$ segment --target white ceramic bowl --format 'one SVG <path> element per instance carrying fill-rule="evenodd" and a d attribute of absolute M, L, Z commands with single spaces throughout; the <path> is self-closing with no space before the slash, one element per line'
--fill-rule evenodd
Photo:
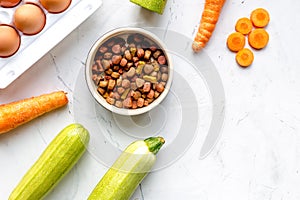
<path fill-rule="evenodd" d="M 94 44 L 90 50 L 87 57 L 85 70 L 86 80 L 89 89 L 92 95 L 98 103 L 107 109 L 117 114 L 124 115 L 137 115 L 145 113 L 149 111 L 155 107 L 162 102 L 167 95 L 170 89 L 173 77 L 173 65 L 168 52 L 165 46 L 161 40 L 157 36 L 150 32 L 144 29 L 140 28 L 131 28 L 121 28 L 115 29 L 105 34 L 98 39 Z M 117 36 L 122 38 L 126 37 L 131 34 L 135 34 L 136 33 L 141 34 L 146 38 L 154 43 L 164 54 L 167 61 L 168 71 L 168 79 L 165 85 L 165 89 L 153 102 L 146 106 L 139 108 L 134 109 L 130 108 L 119 108 L 114 105 L 108 104 L 106 100 L 97 90 L 98 87 L 92 79 L 93 74 L 92 69 L 94 62 L 95 57 L 100 46 L 104 44 L 108 40 Z"/>

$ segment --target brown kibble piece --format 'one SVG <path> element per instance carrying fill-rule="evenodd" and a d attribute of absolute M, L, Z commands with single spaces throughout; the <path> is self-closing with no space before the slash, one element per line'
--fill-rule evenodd
<path fill-rule="evenodd" d="M 144 69 L 143 67 L 145 74 L 151 74 L 149 73 L 153 72 L 154 68 L 153 65 L 149 64 L 145 64 Z"/>
<path fill-rule="evenodd" d="M 152 99 L 154 96 L 154 90 L 151 89 L 147 95 L 147 98 Z"/>
<path fill-rule="evenodd" d="M 109 69 L 110 67 L 110 61 L 108 60 L 103 59 L 102 61 L 102 65 L 105 70 Z"/>
<path fill-rule="evenodd" d="M 122 56 L 120 55 L 115 55 L 113 56 L 112 57 L 112 62 L 114 65 L 118 65 L 120 62 L 122 58 Z"/>
<path fill-rule="evenodd" d="M 132 109 L 136 109 L 137 107 L 137 101 L 132 101 Z"/>
<path fill-rule="evenodd" d="M 121 46 L 118 44 L 114 45 L 112 48 L 112 52 L 116 54 L 119 54 L 121 51 Z"/>
<path fill-rule="evenodd" d="M 126 50 L 124 53 L 126 59 L 128 60 L 132 60 L 132 55 L 129 50 Z"/>
<path fill-rule="evenodd" d="M 131 84 L 130 88 L 133 90 L 137 90 L 138 89 L 136 83 L 135 82 L 131 82 Z"/>
<path fill-rule="evenodd" d="M 125 88 L 129 88 L 131 84 L 131 83 L 128 79 L 124 79 L 122 82 L 122 87 Z"/>
<path fill-rule="evenodd" d="M 151 87 L 151 83 L 149 82 L 145 82 L 144 86 L 143 87 L 143 91 L 146 92 L 146 93 L 150 91 Z"/>
<path fill-rule="evenodd" d="M 97 90 L 102 96 L 106 91 L 106 90 L 100 87 L 98 87 Z"/>
<path fill-rule="evenodd" d="M 118 93 L 121 94 L 126 90 L 122 87 L 118 87 L 117 90 Z"/>
<path fill-rule="evenodd" d="M 107 97 L 106 99 L 107 103 L 111 104 L 112 106 L 115 102 L 115 99 L 110 97 Z"/>
<path fill-rule="evenodd" d="M 144 99 L 142 98 L 138 98 L 137 103 L 138 108 L 139 107 L 143 107 L 144 103 Z"/>
<path fill-rule="evenodd" d="M 160 94 L 158 91 L 155 91 L 154 94 L 154 98 L 158 98 Z"/>
<path fill-rule="evenodd" d="M 167 73 L 163 73 L 161 76 L 162 81 L 167 81 L 168 79 L 168 74 Z"/>
<path fill-rule="evenodd" d="M 110 97 L 118 100 L 119 98 L 120 100 L 120 94 L 119 93 L 115 91 L 116 92 L 111 92 L 110 95 Z"/>
<path fill-rule="evenodd" d="M 108 81 L 104 80 L 99 82 L 99 86 L 102 88 L 106 88 L 108 84 Z"/>
<path fill-rule="evenodd" d="M 160 54 L 161 56 L 161 51 L 160 50 L 156 50 L 153 54 L 153 56 L 156 60 Z"/>
<path fill-rule="evenodd" d="M 148 100 L 144 100 L 144 106 L 148 106 L 149 105 L 149 101 Z"/>
<path fill-rule="evenodd" d="M 123 105 L 125 108 L 131 108 L 132 106 L 132 99 L 130 98 L 126 98 L 125 100 L 124 98 Z"/>
<path fill-rule="evenodd" d="M 128 59 L 122 58 L 120 62 L 120 66 L 125 67 L 128 61 L 126 60 Z"/>
<path fill-rule="evenodd" d="M 146 81 L 140 78 L 137 78 L 136 80 L 136 84 L 138 88 L 142 87 L 144 84 L 145 82 Z"/>
<path fill-rule="evenodd" d="M 136 71 L 134 67 L 131 67 L 127 73 L 126 73 L 129 78 L 130 76 L 130 78 L 134 76 Z"/>
<path fill-rule="evenodd" d="M 151 51 L 150 50 L 146 50 L 144 55 L 144 59 L 149 60 L 151 55 Z"/>
<path fill-rule="evenodd" d="M 168 68 L 164 66 L 165 67 L 161 67 L 161 72 L 163 73 L 167 73 L 168 72 Z"/>
<path fill-rule="evenodd" d="M 145 51 L 144 53 L 144 49 L 140 48 L 137 50 L 137 57 L 140 58 L 144 57 Z"/>
<path fill-rule="evenodd" d="M 141 97 L 141 93 L 139 91 L 135 91 L 132 93 L 132 97 L 136 100 L 137 100 Z"/>
<path fill-rule="evenodd" d="M 122 108 L 123 106 L 123 105 L 122 101 L 119 101 L 119 100 L 115 102 L 115 106 L 119 108 Z"/>
<path fill-rule="evenodd" d="M 115 80 L 111 79 L 108 81 L 108 84 L 107 89 L 109 90 L 113 90 L 115 86 L 116 82 Z"/>
<path fill-rule="evenodd" d="M 165 56 L 162 55 L 158 57 L 158 63 L 162 65 L 166 64 L 166 60 Z"/>
<path fill-rule="evenodd" d="M 117 72 L 112 72 L 111 77 L 116 78 L 114 79 L 118 79 L 120 76 L 121 75 Z"/>
<path fill-rule="evenodd" d="M 103 56 L 103 58 L 108 60 L 111 59 L 112 55 L 112 53 L 110 52 L 106 52 Z"/>
<path fill-rule="evenodd" d="M 164 87 L 162 83 L 158 83 L 156 86 L 156 91 L 160 92 L 161 94 L 164 90 Z"/>
<path fill-rule="evenodd" d="M 105 46 L 101 46 L 99 49 L 100 54 L 101 53 L 103 53 L 107 52 L 108 48 Z"/>

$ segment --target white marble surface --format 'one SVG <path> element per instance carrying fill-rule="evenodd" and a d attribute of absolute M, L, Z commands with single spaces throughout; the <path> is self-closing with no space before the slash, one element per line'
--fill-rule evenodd
<path fill-rule="evenodd" d="M 168 167 L 149 174 L 131 199 L 162 199 L 241 200 L 300 200 L 300 135 L 300 91 L 298 46 L 300 42 L 299 14 L 300 2 L 291 0 L 281 1 L 251 0 L 253 1 L 242 0 L 238 1 L 228 0 L 225 5 L 217 27 L 211 40 L 205 50 L 215 64 L 223 83 L 226 97 L 225 120 L 220 140 L 209 156 L 202 160 L 198 159 L 200 149 L 198 145 L 202 137 L 197 137 L 184 156 Z M 137 25 L 160 27 L 176 31 L 192 39 L 200 20 L 204 0 L 169 0 L 163 15 L 158 15 L 142 9 L 126 0 L 104 0 L 102 7 L 93 15 L 7 88 L 0 91 L 0 104 L 60 89 L 67 91 L 70 101 L 67 107 L 41 117 L 15 130 L 0 136 L 0 199 L 5 200 L 19 180 L 40 154 L 55 134 L 68 124 L 74 122 L 73 95 L 77 75 L 83 67 L 88 50 L 95 40 L 103 33 L 119 26 Z M 271 13 L 271 21 L 267 28 L 271 38 L 265 50 L 255 51 L 255 61 L 249 69 L 242 69 L 235 64 L 234 55 L 225 46 L 227 35 L 233 31 L 235 22 L 239 17 L 248 16 L 253 9 L 258 7 L 264 7 Z M 107 169 L 96 161 L 91 154 L 87 153 L 46 199 L 79 200 L 85 199 Z"/>

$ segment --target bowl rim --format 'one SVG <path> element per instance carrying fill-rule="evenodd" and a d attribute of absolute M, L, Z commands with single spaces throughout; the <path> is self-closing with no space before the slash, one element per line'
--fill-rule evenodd
<path fill-rule="evenodd" d="M 85 63 L 85 77 L 88 88 L 90 92 L 96 101 L 102 106 L 108 110 L 114 113 L 121 115 L 125 115 L 129 116 L 138 115 L 148 112 L 160 104 L 165 98 L 169 92 L 172 84 L 173 78 L 173 63 L 169 53 L 164 43 L 153 33 L 142 28 L 136 27 L 121 27 L 109 31 L 105 33 L 96 40 L 90 49 Z M 92 72 L 91 68 L 94 61 L 94 58 L 99 47 L 106 41 L 112 37 L 119 35 L 125 34 L 129 34 L 131 33 L 139 33 L 147 37 L 151 40 L 162 49 L 168 62 L 168 79 L 164 91 L 160 95 L 160 96 L 147 106 L 141 108 L 131 109 L 123 108 L 119 108 L 106 102 L 106 100 L 98 93 L 97 88 L 93 81 L 91 77 L 92 76 Z"/>

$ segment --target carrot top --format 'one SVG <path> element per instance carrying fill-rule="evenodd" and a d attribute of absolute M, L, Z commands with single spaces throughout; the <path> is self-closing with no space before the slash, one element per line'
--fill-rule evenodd
<path fill-rule="evenodd" d="M 262 8 L 258 8 L 254 10 L 251 13 L 250 18 L 254 26 L 261 28 L 267 26 L 270 20 L 270 17 L 268 11 Z"/>

